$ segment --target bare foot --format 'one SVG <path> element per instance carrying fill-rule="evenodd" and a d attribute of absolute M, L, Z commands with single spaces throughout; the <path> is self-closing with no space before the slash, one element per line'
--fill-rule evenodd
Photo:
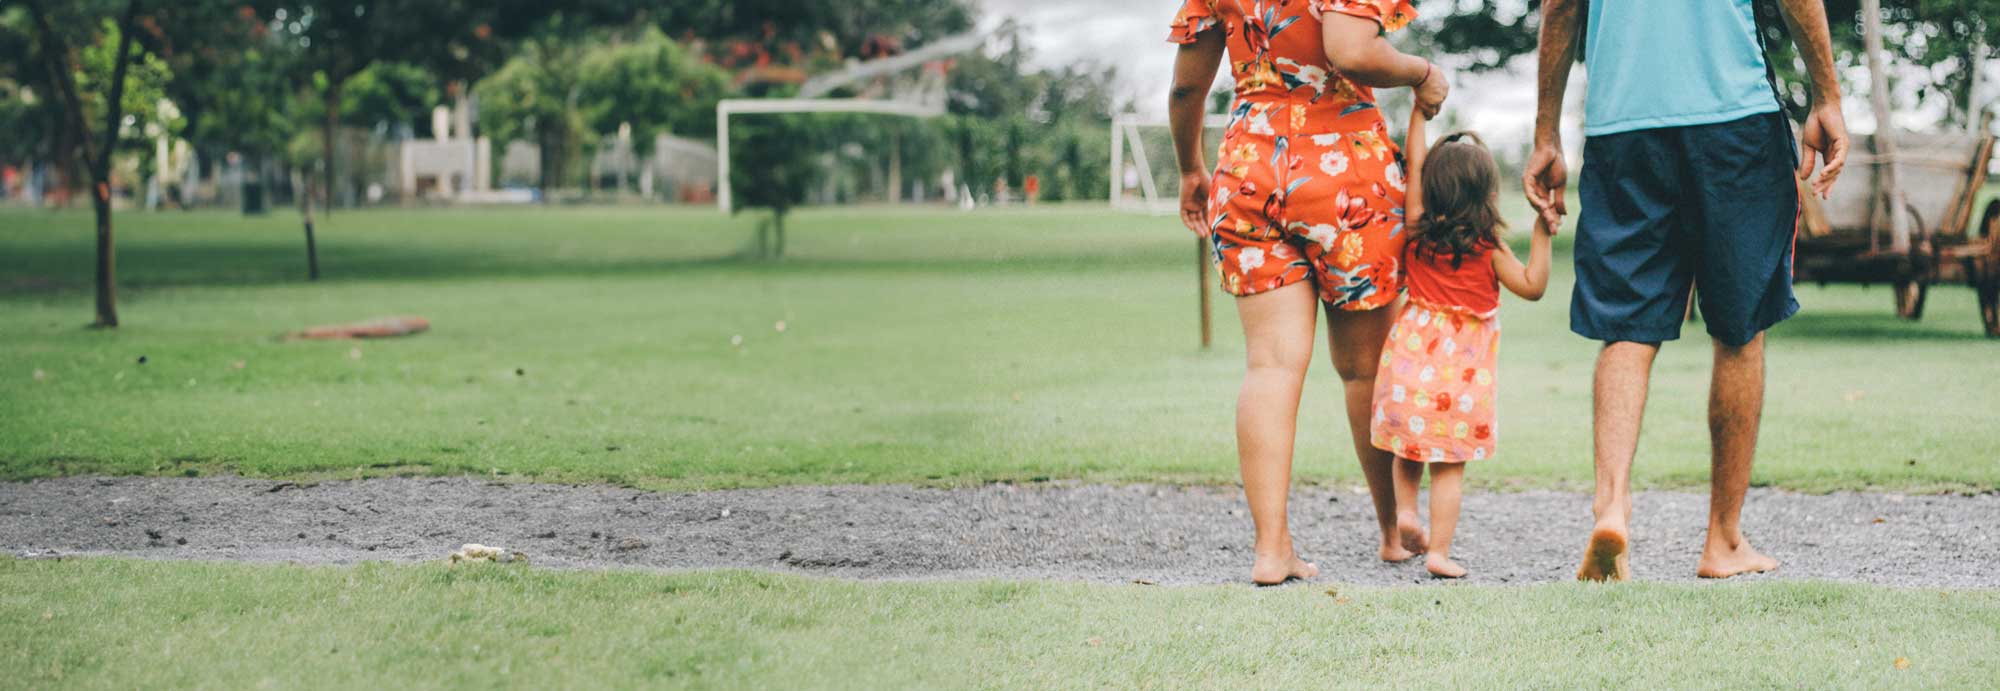
<path fill-rule="evenodd" d="M 1704 578 L 1727 578 L 1748 573 L 1759 573 L 1773 570 L 1779 567 L 1778 561 L 1753 549 L 1747 541 L 1739 538 L 1734 547 L 1711 540 L 1705 548 L 1697 569 L 1697 576 Z"/>
<path fill-rule="evenodd" d="M 1294 554 L 1275 556 L 1257 555 L 1252 570 L 1252 580 L 1254 584 L 1262 586 L 1279 585 L 1295 579 L 1303 580 L 1315 577 L 1319 574 L 1319 570 L 1315 564 L 1301 560 Z"/>
<path fill-rule="evenodd" d="M 1401 548 L 1411 554 L 1422 554 L 1428 551 L 1428 535 L 1415 513 L 1406 514 L 1398 514 L 1397 527 Z"/>
<path fill-rule="evenodd" d="M 1407 561 L 1419 555 L 1398 544 L 1384 544 L 1380 550 L 1380 557 L 1384 562 L 1399 563 Z"/>
<path fill-rule="evenodd" d="M 1624 581 L 1630 578 L 1628 537 L 1624 526 L 1600 523 L 1591 536 L 1584 559 L 1577 573 L 1577 579 L 1581 581 Z"/>
<path fill-rule="evenodd" d="M 1433 576 L 1441 578 L 1461 578 L 1467 574 L 1467 570 L 1446 556 L 1434 553 L 1427 556 L 1426 563 L 1426 568 Z"/>

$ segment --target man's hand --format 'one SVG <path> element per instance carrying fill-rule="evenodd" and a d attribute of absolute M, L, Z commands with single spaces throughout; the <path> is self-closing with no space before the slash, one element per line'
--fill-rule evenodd
<path fill-rule="evenodd" d="M 1433 64 L 1428 66 L 1426 76 L 1422 82 L 1413 87 L 1414 104 L 1417 110 L 1423 114 L 1426 120 L 1434 118 L 1440 111 L 1449 94 L 1449 79 L 1442 69 Z"/>
<path fill-rule="evenodd" d="M 1559 146 L 1552 144 L 1539 144 L 1533 150 L 1524 168 L 1523 181 L 1524 195 L 1553 234 L 1561 226 L 1562 218 L 1567 214 L 1566 203 L 1567 171 L 1564 156 Z"/>
<path fill-rule="evenodd" d="M 1817 103 L 1802 127 L 1800 134 L 1799 168 L 1795 171 L 1799 180 L 1809 180 L 1813 191 L 1823 200 L 1829 198 L 1831 190 L 1844 166 L 1850 142 L 1839 103 Z M 1811 174 L 1816 164 L 1815 153 L 1825 163 L 1817 179 L 1812 179 Z"/>
<path fill-rule="evenodd" d="M 1203 173 L 1182 173 L 1180 183 L 1180 215 L 1184 225 L 1200 237 L 1207 238 L 1210 234 L 1210 221 L 1208 207 L 1210 196 L 1210 177 Z"/>

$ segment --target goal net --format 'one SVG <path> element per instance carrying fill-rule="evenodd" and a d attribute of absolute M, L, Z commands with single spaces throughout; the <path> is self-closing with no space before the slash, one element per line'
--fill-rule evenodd
<path fill-rule="evenodd" d="M 717 104 L 717 206 L 726 212 L 732 208 L 733 192 L 730 176 L 731 160 L 729 132 L 732 117 L 785 114 L 840 113 L 929 118 L 945 114 L 946 74 L 953 56 L 978 49 L 985 37 L 979 32 L 970 32 L 944 38 L 901 54 L 851 64 L 837 71 L 812 77 L 801 85 L 797 97 L 766 99 L 724 99 Z M 890 197 L 893 202 L 900 187 L 901 149 L 891 144 L 887 153 Z M 835 96 L 837 91 L 851 91 L 851 95 Z"/>
<path fill-rule="evenodd" d="M 1132 114 L 1114 116 L 1110 129 L 1110 202 L 1113 208 L 1156 215 L 1175 215 L 1178 211 L 1179 176 L 1171 129 L 1167 120 Z M 1227 115 L 1211 114 L 1204 117 L 1204 157 L 1210 160 L 1214 158 L 1228 120 Z"/>

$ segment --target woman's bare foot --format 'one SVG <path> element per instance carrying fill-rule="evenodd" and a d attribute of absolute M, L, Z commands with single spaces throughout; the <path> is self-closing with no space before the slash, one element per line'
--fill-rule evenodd
<path fill-rule="evenodd" d="M 1411 554 L 1422 554 L 1427 552 L 1429 547 L 1429 537 L 1414 511 L 1407 514 L 1398 513 L 1397 528 L 1401 548 Z"/>
<path fill-rule="evenodd" d="M 1600 522 L 1592 534 L 1586 554 L 1577 574 L 1577 579 L 1581 581 L 1624 581 L 1630 578 L 1629 547 L 1625 526 Z"/>
<path fill-rule="evenodd" d="M 1441 578 L 1461 578 L 1467 574 L 1467 570 L 1448 557 L 1440 554 L 1432 553 L 1427 556 L 1426 563 L 1426 568 L 1433 576 Z"/>
<path fill-rule="evenodd" d="M 1252 570 L 1252 582 L 1259 586 L 1278 585 L 1296 579 L 1311 579 L 1320 573 L 1316 565 L 1298 558 L 1294 552 L 1290 554 L 1266 556 L 1262 554 L 1257 555 Z"/>
<path fill-rule="evenodd" d="M 1419 555 L 1407 549 L 1400 544 L 1383 544 L 1380 550 L 1380 557 L 1384 562 L 1397 563 L 1405 562 Z"/>
<path fill-rule="evenodd" d="M 1704 578 L 1727 578 L 1748 573 L 1759 573 L 1773 570 L 1779 567 L 1777 560 L 1758 552 L 1739 536 L 1733 546 L 1715 539 L 1709 539 L 1697 569 L 1697 576 Z"/>

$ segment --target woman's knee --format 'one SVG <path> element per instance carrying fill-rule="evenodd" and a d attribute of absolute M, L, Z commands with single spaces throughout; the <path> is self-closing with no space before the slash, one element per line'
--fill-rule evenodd
<path fill-rule="evenodd" d="M 1365 349 L 1355 347 L 1355 344 L 1343 344 L 1348 346 L 1345 353 L 1337 351 L 1333 359 L 1336 372 L 1343 382 L 1351 382 L 1371 381 L 1376 377 L 1378 366 L 1379 348 L 1371 349 L 1368 353 L 1354 352 Z"/>

